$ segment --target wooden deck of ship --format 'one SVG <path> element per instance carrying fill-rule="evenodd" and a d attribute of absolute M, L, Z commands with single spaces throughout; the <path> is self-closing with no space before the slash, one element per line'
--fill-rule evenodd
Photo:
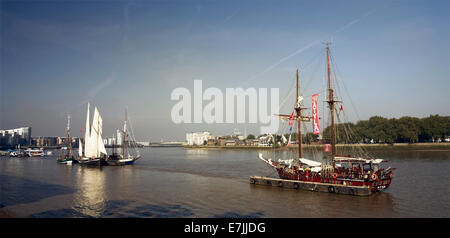
<path fill-rule="evenodd" d="M 287 180 L 283 179 L 266 177 L 256 176 L 250 176 L 250 183 L 256 185 L 263 185 L 294 189 L 299 189 L 313 191 L 343 194 L 359 196 L 369 196 L 373 193 L 369 187 L 353 186 L 338 184 L 319 183 L 315 182 L 311 182 L 292 180 Z"/>

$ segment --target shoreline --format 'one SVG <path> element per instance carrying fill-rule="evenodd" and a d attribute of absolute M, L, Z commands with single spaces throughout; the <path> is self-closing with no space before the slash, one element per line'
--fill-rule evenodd
<path fill-rule="evenodd" d="M 450 151 L 450 143 L 416 143 L 412 144 L 406 143 L 395 143 L 393 144 L 336 144 L 336 148 L 343 148 L 347 147 L 360 146 L 369 149 L 406 149 L 410 150 L 431 151 Z M 268 146 L 267 147 L 259 146 L 184 146 L 185 149 L 195 149 L 218 150 L 284 150 L 288 149 L 293 150 L 299 149 L 297 145 L 292 145 L 287 148 L 284 146 L 276 148 Z M 305 149 L 319 148 L 323 148 L 325 146 L 322 144 L 304 144 L 301 146 Z"/>

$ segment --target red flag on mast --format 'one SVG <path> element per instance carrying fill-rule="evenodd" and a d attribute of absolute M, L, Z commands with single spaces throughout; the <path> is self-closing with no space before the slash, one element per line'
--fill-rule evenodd
<path fill-rule="evenodd" d="M 318 115 L 318 94 L 314 94 L 312 97 L 312 104 L 313 122 L 313 134 L 320 134 L 319 116 Z"/>
<path fill-rule="evenodd" d="M 293 123 L 293 119 L 294 113 L 293 111 L 289 118 L 289 125 L 292 125 Z"/>

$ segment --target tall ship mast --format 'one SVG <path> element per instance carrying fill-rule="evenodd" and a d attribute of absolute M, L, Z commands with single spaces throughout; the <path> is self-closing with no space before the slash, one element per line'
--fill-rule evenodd
<path fill-rule="evenodd" d="M 303 97 L 299 95 L 299 71 L 296 72 L 296 97 L 294 109 L 295 117 L 293 112 L 291 115 L 282 114 L 278 115 L 281 119 L 289 119 L 289 125 L 292 126 L 294 120 L 297 122 L 298 130 L 298 158 L 284 160 L 280 159 L 276 161 L 271 158 L 265 158 L 261 152 L 258 157 L 275 169 L 278 173 L 279 179 L 254 176 L 250 177 L 250 182 L 254 184 L 273 184 L 275 180 L 279 184 L 288 183 L 290 187 L 307 189 L 308 190 L 355 195 L 367 195 L 387 189 L 390 186 L 395 168 L 383 168 L 380 164 L 388 161 L 381 159 L 375 159 L 367 157 L 355 156 L 342 156 L 337 154 L 336 147 L 336 136 L 335 119 L 336 103 L 341 103 L 335 97 L 331 82 L 330 52 L 329 43 L 326 43 L 327 77 L 327 101 L 330 112 L 330 122 L 331 164 L 320 162 L 314 159 L 307 159 L 303 157 L 302 144 L 302 121 L 313 121 L 313 131 L 318 122 L 318 116 L 317 111 L 313 111 L 313 116 L 303 116 L 302 111 L 306 109 L 302 107 L 302 103 Z M 317 110 L 317 105 L 318 93 L 313 96 L 313 110 Z"/>
<path fill-rule="evenodd" d="M 73 154 L 72 147 L 72 139 L 70 135 L 70 115 L 68 115 L 67 118 L 66 135 L 65 142 L 65 147 L 61 149 L 61 153 L 58 159 L 57 160 L 58 163 L 65 164 L 70 164 L 75 163 L 77 162 Z"/>
<path fill-rule="evenodd" d="M 108 157 L 106 161 L 108 165 L 131 165 L 137 160 L 141 158 L 134 135 L 131 125 L 131 123 L 128 119 L 128 110 L 129 109 L 125 108 L 125 118 L 123 128 L 121 131 L 121 136 L 122 142 L 121 140 L 122 147 L 121 149 L 122 151 L 120 155 L 114 152 L 113 150 L 113 154 Z M 128 126 L 130 127 L 128 131 Z M 129 138 L 129 140 L 126 139 Z"/>
<path fill-rule="evenodd" d="M 79 157 L 78 162 L 83 165 L 88 165 L 97 166 L 106 165 L 106 161 L 107 153 L 103 142 L 102 135 L 102 123 L 103 121 L 101 116 L 97 107 L 95 107 L 92 125 L 90 125 L 90 103 L 88 102 L 86 122 L 85 130 L 84 143 L 83 147 L 80 139 Z"/>
<path fill-rule="evenodd" d="M 333 168 L 335 168 L 336 144 L 335 133 L 335 124 L 334 119 L 335 119 L 334 115 L 335 107 L 335 103 L 339 101 L 334 101 L 334 92 L 331 86 L 331 79 L 330 62 L 330 58 L 329 43 L 326 43 L 327 66 L 328 84 L 328 100 L 327 102 L 329 106 L 330 111 L 331 125 L 331 158 L 333 162 Z"/>

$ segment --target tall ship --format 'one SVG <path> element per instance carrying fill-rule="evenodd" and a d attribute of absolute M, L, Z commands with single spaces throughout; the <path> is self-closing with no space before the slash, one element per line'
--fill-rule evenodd
<path fill-rule="evenodd" d="M 331 123 L 330 128 L 330 144 L 325 144 L 325 151 L 327 151 L 329 156 L 322 162 L 312 159 L 304 158 L 302 148 L 302 122 L 312 122 L 312 127 L 314 134 L 320 134 L 319 121 L 319 116 L 317 112 L 318 104 L 318 94 L 312 95 L 312 116 L 304 116 L 303 112 L 306 108 L 302 106 L 303 97 L 299 95 L 299 82 L 298 69 L 296 76 L 296 97 L 294 107 L 294 111 L 289 115 L 276 115 L 283 120 L 289 120 L 290 130 L 292 136 L 292 125 L 295 120 L 297 122 L 298 148 L 298 155 L 294 158 L 284 160 L 268 158 L 259 153 L 258 157 L 276 170 L 280 179 L 275 179 L 267 177 L 253 176 L 249 179 L 251 184 L 261 184 L 324 192 L 366 196 L 386 189 L 390 187 L 395 168 L 385 168 L 381 165 L 389 161 L 382 159 L 377 159 L 373 158 L 367 153 L 361 153 L 361 148 L 353 150 L 354 154 L 347 150 L 345 155 L 338 153 L 336 149 L 336 135 L 335 114 L 338 113 L 336 104 L 341 102 L 336 100 L 331 83 L 330 62 L 330 54 L 329 43 L 326 43 L 327 71 L 327 101 Z M 351 148 L 357 147 L 357 144 L 351 144 Z"/>
<path fill-rule="evenodd" d="M 125 110 L 125 118 L 123 128 L 121 131 L 121 146 L 116 147 L 114 143 L 112 149 L 112 153 L 106 160 L 107 164 L 114 166 L 125 165 L 129 165 L 133 164 L 137 160 L 141 158 L 141 157 L 134 135 L 132 128 L 131 123 L 128 119 L 127 112 L 127 107 Z M 118 149 L 122 150 L 119 153 Z"/>
<path fill-rule="evenodd" d="M 90 165 L 97 166 L 106 165 L 106 159 L 108 155 L 106 151 L 102 137 L 102 118 L 97 108 L 95 106 L 93 119 L 92 126 L 90 126 L 90 103 L 88 102 L 86 122 L 84 140 L 84 144 L 80 138 L 79 145 L 79 155 L 78 162 L 82 165 Z"/>
<path fill-rule="evenodd" d="M 61 148 L 61 152 L 59 157 L 57 160 L 58 163 L 65 164 L 70 164 L 79 162 L 75 159 L 75 157 L 72 148 L 72 139 L 70 135 L 70 115 L 68 115 L 67 122 L 66 130 L 66 134 L 65 147 Z"/>

